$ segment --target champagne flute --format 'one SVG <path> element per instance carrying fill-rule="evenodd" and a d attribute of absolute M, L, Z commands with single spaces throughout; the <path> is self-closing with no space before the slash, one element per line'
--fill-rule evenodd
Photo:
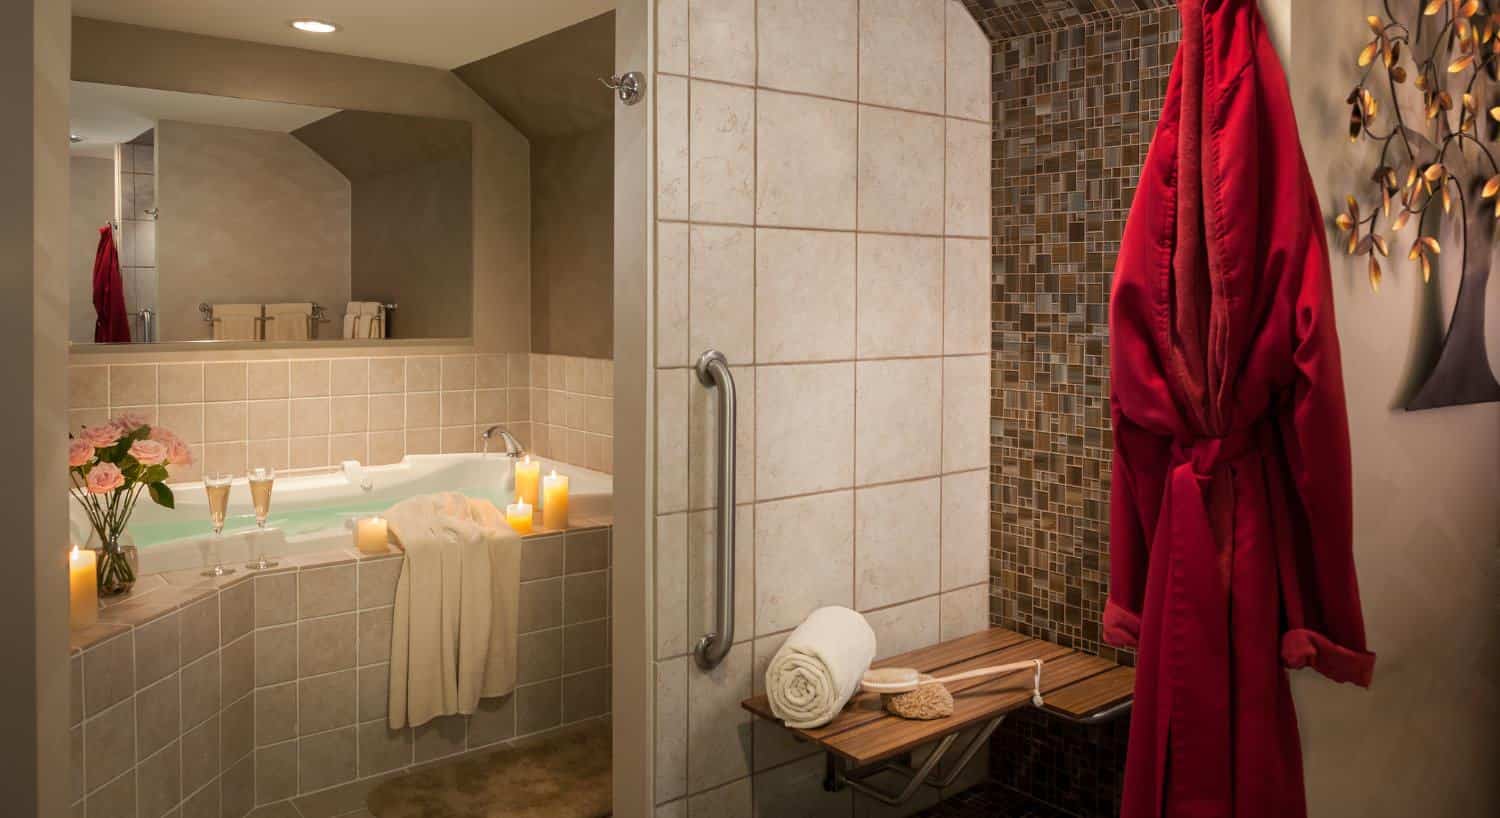
<path fill-rule="evenodd" d="M 235 569 L 222 565 L 222 531 L 225 524 L 232 477 L 229 473 L 212 473 L 204 476 L 204 485 L 207 493 L 210 518 L 213 529 L 212 549 L 214 566 L 205 568 L 202 576 L 221 577 L 234 573 Z M 205 565 L 209 561 L 206 554 Z"/>
<path fill-rule="evenodd" d="M 247 564 L 246 568 L 259 570 L 274 567 L 279 563 L 273 560 L 267 560 L 263 552 L 265 532 L 275 475 L 274 469 L 267 467 L 255 467 L 249 472 L 248 479 L 257 525 L 257 531 L 254 538 L 256 543 L 256 559 Z"/>

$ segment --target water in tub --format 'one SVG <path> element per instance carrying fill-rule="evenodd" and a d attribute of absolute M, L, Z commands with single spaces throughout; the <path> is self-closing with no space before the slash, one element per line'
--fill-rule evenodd
<path fill-rule="evenodd" d="M 412 455 L 392 466 L 366 467 L 349 460 L 337 472 L 299 476 L 278 476 L 266 535 L 277 541 L 266 544 L 268 554 L 285 554 L 339 547 L 349 543 L 353 519 L 381 514 L 400 501 L 421 494 L 450 491 L 488 500 L 502 508 L 514 500 L 514 460 L 502 455 L 456 454 L 452 455 Z M 138 505 L 127 530 L 140 550 L 142 572 L 196 567 L 212 540 L 206 493 L 201 482 L 174 484 L 175 510 L 144 502 Z M 242 476 L 234 481 L 221 547 L 231 552 L 248 551 L 247 537 L 257 528 L 248 483 Z M 553 469 L 573 476 L 573 492 L 587 505 L 590 495 L 596 495 L 593 505 L 583 512 L 575 499 L 574 514 L 607 513 L 610 476 L 569 465 L 543 461 L 543 474 Z M 75 507 L 72 522 L 78 543 L 88 539 L 87 519 Z"/>

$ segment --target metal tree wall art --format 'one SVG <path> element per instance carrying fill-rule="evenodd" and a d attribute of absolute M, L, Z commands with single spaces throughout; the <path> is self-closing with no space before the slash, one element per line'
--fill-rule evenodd
<path fill-rule="evenodd" d="M 1410 410 L 1500 400 L 1500 387 L 1489 365 L 1485 347 L 1484 304 L 1495 233 L 1500 220 L 1500 165 L 1493 150 L 1500 107 L 1496 78 L 1500 78 L 1500 0 L 1384 0 L 1384 15 L 1367 18 L 1373 37 L 1358 53 L 1360 80 L 1348 97 L 1350 141 L 1372 140 L 1380 146 L 1380 163 L 1370 176 L 1365 208 L 1356 194 L 1347 196 L 1347 209 L 1336 217 L 1347 254 L 1366 257 L 1370 286 L 1378 292 L 1383 278 L 1382 258 L 1390 255 L 1393 236 L 1414 221 L 1417 235 L 1405 253 L 1427 285 L 1441 257 L 1459 255 L 1461 278 L 1454 311 L 1434 364 L 1405 406 Z M 1447 219 L 1461 246 L 1445 248 L 1437 238 Z M 1383 117 L 1373 89 L 1388 88 L 1389 114 Z M 1399 18 L 1392 6 L 1401 8 L 1407 16 Z"/>

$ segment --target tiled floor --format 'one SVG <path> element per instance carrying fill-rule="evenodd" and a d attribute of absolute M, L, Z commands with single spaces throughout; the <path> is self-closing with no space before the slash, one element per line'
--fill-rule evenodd
<path fill-rule="evenodd" d="M 918 814 L 913 818 L 1079 818 L 1066 812 L 1052 808 L 992 783 L 987 783 L 952 797 Z"/>

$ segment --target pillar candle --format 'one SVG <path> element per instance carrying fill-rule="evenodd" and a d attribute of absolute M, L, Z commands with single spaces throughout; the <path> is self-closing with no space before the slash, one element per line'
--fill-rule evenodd
<path fill-rule="evenodd" d="M 528 454 L 521 460 L 516 462 L 514 467 L 515 483 L 515 491 L 518 497 L 518 501 L 534 506 L 538 503 L 538 487 L 540 472 L 540 462 L 531 460 Z"/>
<path fill-rule="evenodd" d="M 519 534 L 525 535 L 532 531 L 533 523 L 533 506 L 525 501 L 523 497 L 518 497 L 516 503 L 506 507 L 505 511 L 507 523 Z"/>
<path fill-rule="evenodd" d="M 361 553 L 370 554 L 382 554 L 388 552 L 388 522 L 379 516 L 356 520 L 356 546 Z"/>
<path fill-rule="evenodd" d="M 81 549 L 75 546 L 70 553 L 70 625 L 74 627 L 82 627 L 95 624 L 98 618 L 97 553 L 91 549 Z"/>
<path fill-rule="evenodd" d="M 542 480 L 542 505 L 543 525 L 548 528 L 563 529 L 568 526 L 568 494 L 569 478 L 565 475 L 559 475 L 554 471 Z"/>

